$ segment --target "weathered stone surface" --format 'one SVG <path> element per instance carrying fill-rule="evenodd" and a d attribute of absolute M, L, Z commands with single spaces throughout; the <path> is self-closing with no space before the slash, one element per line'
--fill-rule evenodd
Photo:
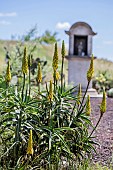
<path fill-rule="evenodd" d="M 97 34 L 95 33 L 94 33 L 91 27 L 91 26 L 84 22 L 78 22 L 74 24 L 73 24 L 69 30 L 70 31 L 66 31 L 66 35 L 67 33 L 69 36 L 69 51 L 68 56 L 65 57 L 68 59 L 68 83 L 70 84 L 74 84 L 72 85 L 77 86 L 80 82 L 83 90 L 86 89 L 87 85 L 87 72 L 89 68 L 92 52 L 92 37 Z M 89 88 L 92 88 L 92 82 L 90 82 Z"/>
<path fill-rule="evenodd" d="M 89 56 L 91 56 L 92 52 L 92 38 L 95 34 L 96 36 L 96 33 L 94 33 L 90 25 L 84 22 L 78 22 L 74 24 L 73 24 L 70 29 L 69 31 L 65 31 L 67 35 L 68 33 L 69 37 L 69 55 L 73 55 L 74 53 L 74 44 L 75 44 L 74 40 L 74 36 L 87 36 L 87 51 L 88 49 L 87 54 Z"/>
<path fill-rule="evenodd" d="M 77 59 L 77 57 L 73 57 L 72 59 L 71 57 L 68 63 L 68 70 L 69 68 L 68 77 L 68 83 L 73 83 L 74 86 L 79 85 L 77 84 L 81 83 L 83 89 L 85 89 L 87 85 L 87 71 L 89 67 L 90 63 L 90 58 L 85 59 L 82 57 L 83 58 L 78 57 Z M 91 82 L 89 88 L 93 87 L 92 86 L 92 83 Z"/>

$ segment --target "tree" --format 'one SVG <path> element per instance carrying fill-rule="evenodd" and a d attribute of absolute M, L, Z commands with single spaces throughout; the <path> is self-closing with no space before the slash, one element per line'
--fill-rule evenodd
<path fill-rule="evenodd" d="M 60 40 L 61 39 L 57 39 L 56 37 L 58 33 L 57 32 L 51 33 L 51 31 L 47 30 L 46 30 L 44 34 L 40 37 L 40 43 L 50 44 L 54 44 L 56 42 Z"/>
<path fill-rule="evenodd" d="M 30 41 L 32 39 L 30 38 L 35 38 L 35 37 L 37 33 L 37 25 L 36 25 L 28 31 L 26 35 L 23 35 L 22 39 L 25 41 Z"/>

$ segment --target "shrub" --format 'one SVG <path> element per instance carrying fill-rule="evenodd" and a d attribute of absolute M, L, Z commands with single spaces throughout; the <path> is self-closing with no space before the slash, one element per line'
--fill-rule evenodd
<path fill-rule="evenodd" d="M 95 77 L 93 80 L 93 88 L 95 88 L 98 92 L 98 93 L 102 92 L 102 91 L 104 87 L 107 91 L 108 90 L 113 87 L 113 79 L 112 79 L 110 74 L 108 73 L 110 72 L 104 71 L 103 72 L 99 72 Z"/>
<path fill-rule="evenodd" d="M 107 93 L 108 97 L 113 97 L 113 88 L 109 89 L 111 90 L 107 90 L 109 91 Z"/>
<path fill-rule="evenodd" d="M 10 85 L 10 81 L 6 82 L 6 87 L 5 91 L 1 86 L 0 93 L 0 97 L 1 127 L 0 134 L 1 132 L 2 151 L 1 149 L 2 155 L 1 164 L 3 169 L 8 169 L 12 168 L 19 169 L 50 169 L 48 170 L 56 169 L 60 169 L 64 167 L 76 169 L 80 162 L 85 158 L 91 156 L 92 151 L 95 150 L 94 145 L 96 144 L 93 140 L 92 135 L 94 131 L 99 123 L 106 109 L 106 105 L 105 90 L 104 93 L 103 98 L 101 106 L 101 113 L 97 124 L 93 127 L 89 116 L 91 111 L 90 99 L 89 95 L 86 101 L 85 100 L 86 95 L 88 87 L 93 75 L 93 57 L 92 57 L 90 66 L 87 75 L 88 84 L 84 95 L 82 96 L 80 86 L 79 84 L 79 93 L 76 95 L 72 95 L 76 91 L 77 87 L 74 87 L 70 89 L 66 89 L 63 74 L 63 69 L 65 50 L 64 43 L 63 41 L 62 50 L 62 58 L 61 77 L 61 81 L 57 77 L 58 59 L 57 44 L 55 44 L 55 49 L 53 61 L 53 80 L 48 81 L 46 84 L 46 89 L 41 90 L 41 82 L 42 80 L 41 67 L 39 67 L 37 78 L 38 78 L 38 87 L 37 91 L 32 91 L 30 81 L 30 66 L 31 65 L 27 64 L 28 60 L 26 54 L 26 48 L 24 51 L 22 66 L 23 73 L 22 74 L 23 82 L 20 88 L 14 85 Z M 93 129 L 89 135 L 88 127 L 92 125 Z"/>

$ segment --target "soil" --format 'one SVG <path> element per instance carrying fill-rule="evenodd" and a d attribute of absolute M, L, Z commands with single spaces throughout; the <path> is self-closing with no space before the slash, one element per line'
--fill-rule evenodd
<path fill-rule="evenodd" d="M 113 98 L 107 98 L 107 110 L 104 114 L 96 130 L 93 135 L 94 136 L 96 136 L 95 141 L 100 145 L 96 145 L 96 147 L 97 153 L 95 153 L 93 154 L 93 158 L 94 162 L 99 162 L 103 165 L 108 165 L 113 164 Z M 91 118 L 93 123 L 94 126 L 98 120 L 100 113 L 100 106 L 102 99 L 103 98 L 91 98 L 91 102 L 92 110 Z"/>

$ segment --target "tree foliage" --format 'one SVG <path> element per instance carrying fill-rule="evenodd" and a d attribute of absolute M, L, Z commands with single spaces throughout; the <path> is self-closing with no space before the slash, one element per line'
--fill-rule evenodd
<path fill-rule="evenodd" d="M 40 42 L 42 43 L 49 44 L 53 44 L 58 41 L 61 39 L 57 39 L 57 34 L 59 33 L 56 32 L 52 33 L 51 31 L 47 30 L 46 30 L 44 34 L 40 37 Z"/>

